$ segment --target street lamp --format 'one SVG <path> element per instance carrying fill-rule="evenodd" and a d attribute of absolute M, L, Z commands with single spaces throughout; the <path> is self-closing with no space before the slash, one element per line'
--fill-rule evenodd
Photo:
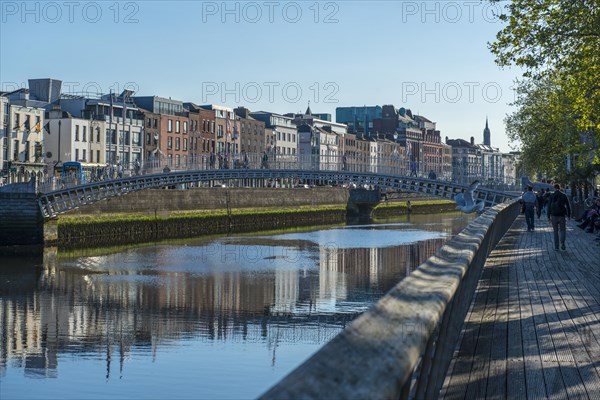
<path fill-rule="evenodd" d="M 122 147 L 121 164 L 124 169 L 125 165 L 125 128 L 127 112 L 127 107 L 126 103 L 127 95 L 126 90 L 123 94 L 123 115 L 122 113 L 123 121 L 123 125 L 122 123 L 123 128 L 121 136 L 122 142 Z"/>
<path fill-rule="evenodd" d="M 56 165 L 58 165 L 61 161 L 61 121 L 59 118 L 58 125 L 59 128 L 58 133 L 58 159 Z"/>

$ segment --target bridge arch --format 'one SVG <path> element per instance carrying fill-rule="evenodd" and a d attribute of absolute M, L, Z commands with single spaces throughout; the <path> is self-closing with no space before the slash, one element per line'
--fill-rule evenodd
<path fill-rule="evenodd" d="M 255 169 L 222 169 L 218 170 L 200 170 L 168 172 L 135 176 L 66 187 L 59 187 L 63 184 L 49 183 L 40 185 L 38 200 L 43 219 L 50 219 L 70 210 L 99 201 L 142 190 L 190 184 L 199 182 L 243 180 L 293 179 L 304 181 L 330 182 L 335 185 L 343 184 L 413 193 L 452 200 L 457 193 L 467 190 L 466 186 L 443 181 L 389 174 L 328 170 L 281 169 L 277 170 Z M 514 198 L 515 195 L 503 192 L 482 188 L 474 192 L 475 202 L 483 201 L 487 208 Z"/>

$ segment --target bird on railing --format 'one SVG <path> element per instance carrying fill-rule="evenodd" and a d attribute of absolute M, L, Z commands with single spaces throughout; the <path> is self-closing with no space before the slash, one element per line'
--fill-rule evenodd
<path fill-rule="evenodd" d="M 465 192 L 457 194 L 454 199 L 457 204 L 456 209 L 466 213 L 479 212 L 483 211 L 484 207 L 484 202 L 482 201 L 478 203 L 474 203 L 474 192 L 479 185 L 479 181 L 475 180 L 469 187 Z"/>

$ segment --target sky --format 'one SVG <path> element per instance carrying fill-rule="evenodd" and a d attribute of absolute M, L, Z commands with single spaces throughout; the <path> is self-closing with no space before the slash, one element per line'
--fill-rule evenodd
<path fill-rule="evenodd" d="M 495 16 L 506 3 L 490 4 L 486 1 L 241 1 L 49 1 L 4 1 L 0 2 L 0 90 L 7 91 L 27 86 L 27 80 L 33 78 L 55 78 L 63 81 L 63 92 L 121 92 L 124 88 L 133 89 L 137 95 L 154 95 L 202 104 L 221 104 L 231 107 L 244 106 L 253 111 L 263 110 L 284 113 L 305 111 L 309 102 L 313 113 L 330 113 L 335 121 L 335 107 L 393 104 L 397 108 L 404 107 L 437 123 L 441 136 L 482 142 L 486 116 L 489 120 L 492 146 L 506 152 L 513 150 L 519 143 L 510 143 L 505 133 L 504 117 L 514 109 L 509 105 L 514 99 L 513 84 L 521 71 L 496 67 L 488 46 L 503 25 Z"/>

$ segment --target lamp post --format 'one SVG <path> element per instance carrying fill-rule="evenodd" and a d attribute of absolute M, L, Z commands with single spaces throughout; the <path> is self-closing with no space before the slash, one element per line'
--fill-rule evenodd
<path fill-rule="evenodd" d="M 61 121 L 59 118 L 58 125 L 58 155 L 57 166 L 61 161 Z"/>
<path fill-rule="evenodd" d="M 127 110 L 126 100 L 127 96 L 126 92 L 124 92 L 123 95 L 123 125 L 122 123 L 123 128 L 121 136 L 122 142 L 122 149 L 121 162 L 123 169 L 125 166 L 125 129 Z"/>

